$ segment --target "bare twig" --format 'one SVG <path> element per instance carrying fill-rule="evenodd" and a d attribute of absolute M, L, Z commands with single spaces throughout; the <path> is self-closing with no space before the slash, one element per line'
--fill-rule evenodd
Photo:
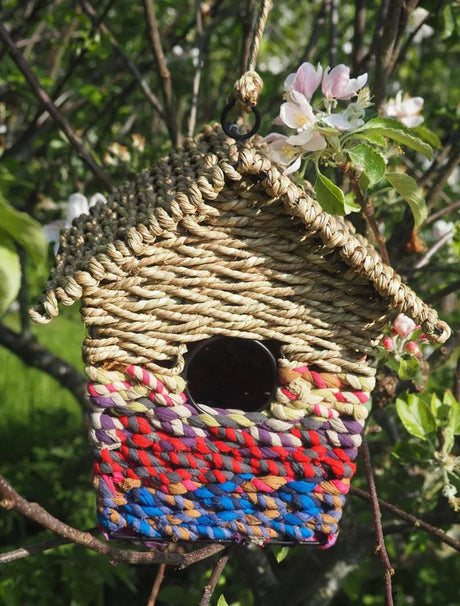
<path fill-rule="evenodd" d="M 330 46 L 329 51 L 330 65 L 335 67 L 337 59 L 338 37 L 339 10 L 339 5 L 338 0 L 331 0 L 330 7 Z"/>
<path fill-rule="evenodd" d="M 373 515 L 374 525 L 377 541 L 376 552 L 381 558 L 384 568 L 385 592 L 385 602 L 386 606 L 393 606 L 392 587 L 391 578 L 394 572 L 387 553 L 386 549 L 381 520 L 381 515 L 370 457 L 370 454 L 366 438 L 364 437 L 360 448 L 369 489 L 369 494 Z"/>
<path fill-rule="evenodd" d="M 74 543 L 72 540 L 63 538 L 56 538 L 13 550 L 0 554 L 0 564 L 5 564 L 20 559 L 41 553 L 53 549 L 55 549 L 61 546 Z M 93 535 L 99 532 L 97 528 L 92 528 L 85 531 L 83 531 Z"/>
<path fill-rule="evenodd" d="M 435 179 L 426 197 L 427 206 L 430 208 L 435 204 L 443 189 L 448 179 L 460 161 L 460 146 L 457 141 L 457 145 L 454 146 L 448 158 L 447 162 L 443 165 L 441 169 L 437 171 Z"/>
<path fill-rule="evenodd" d="M 214 567 L 210 578 L 208 583 L 205 587 L 200 601 L 198 606 L 209 606 L 209 604 L 219 579 L 228 561 L 229 557 L 228 549 L 227 547 L 226 553 L 221 556 L 216 563 Z"/>
<path fill-rule="evenodd" d="M 15 45 L 7 30 L 1 22 L 0 24 L 0 37 L 3 41 L 11 57 L 28 82 L 37 98 L 42 104 L 52 117 L 59 125 L 70 142 L 77 151 L 82 160 L 86 163 L 95 176 L 110 192 L 114 189 L 110 181 L 90 154 L 83 141 L 76 133 L 66 118 L 61 113 L 39 82 L 29 65 Z"/>
<path fill-rule="evenodd" d="M 159 565 L 153 586 L 148 599 L 147 606 L 155 606 L 156 600 L 165 576 L 165 566 L 167 566 L 163 563 Z"/>
<path fill-rule="evenodd" d="M 435 221 L 444 215 L 449 213 L 460 208 L 460 200 L 457 200 L 457 201 L 450 204 L 439 210 L 428 217 L 425 223 L 425 225 L 427 225 Z"/>
<path fill-rule="evenodd" d="M 119 56 L 134 76 L 140 87 L 144 95 L 161 118 L 165 119 L 163 108 L 160 101 L 152 91 L 136 65 L 126 54 L 118 42 L 113 34 L 104 23 L 98 23 L 98 17 L 93 7 L 88 0 L 80 0 L 80 4 L 85 12 L 90 18 L 94 24 L 97 24 L 100 30 L 106 35 L 107 35 L 115 51 Z"/>
<path fill-rule="evenodd" d="M 434 254 L 447 243 L 452 239 L 453 228 L 445 233 L 425 254 L 413 265 L 413 269 L 418 269 L 422 268 L 427 265 Z"/>
<path fill-rule="evenodd" d="M 354 30 L 352 45 L 352 73 L 357 75 L 357 69 L 363 55 L 363 45 L 366 23 L 366 0 L 356 0 L 355 5 Z"/>
<path fill-rule="evenodd" d="M 460 288 L 460 279 L 455 281 L 436 292 L 424 297 L 425 301 L 428 303 L 432 303 L 441 299 L 452 293 L 457 292 Z"/>
<path fill-rule="evenodd" d="M 151 548 L 149 552 L 132 551 L 118 548 L 97 539 L 87 532 L 78 530 L 57 519 L 39 505 L 28 501 L 18 494 L 6 480 L 0 474 L 0 492 L 4 498 L 0 505 L 7 509 L 15 509 L 24 515 L 59 535 L 75 543 L 82 545 L 91 550 L 107 556 L 113 561 L 134 564 L 162 563 L 182 569 L 196 562 L 207 558 L 224 549 L 222 545 L 212 544 L 187 554 L 167 553 Z"/>
<path fill-rule="evenodd" d="M 62 386 L 68 389 L 72 393 L 84 410 L 87 405 L 87 381 L 84 376 L 80 373 L 70 364 L 57 356 L 38 342 L 35 337 L 30 334 L 19 334 L 3 324 L 0 324 L 0 346 L 6 347 L 27 365 L 40 369 L 56 379 Z"/>
<path fill-rule="evenodd" d="M 167 66 L 161 42 L 161 39 L 156 18 L 154 4 L 153 0 L 144 0 L 144 5 L 150 42 L 156 66 L 160 75 L 164 102 L 164 108 L 169 135 L 173 146 L 176 147 L 180 141 L 180 137 L 178 132 L 177 117 L 174 107 L 171 77 L 169 70 Z"/>
<path fill-rule="evenodd" d="M 378 247 L 380 255 L 384 263 L 390 264 L 390 260 L 386 245 L 386 239 L 384 235 L 380 233 L 379 229 L 374 217 L 374 207 L 369 201 L 365 199 L 361 192 L 357 178 L 348 162 L 339 166 L 343 170 L 349 181 L 356 201 L 361 207 L 363 215 L 366 220 L 368 226 L 372 232 Z"/>
<path fill-rule="evenodd" d="M 460 551 L 460 541 L 448 535 L 443 531 L 419 518 L 384 500 L 378 499 L 380 507 L 387 510 L 414 527 L 422 529 L 431 535 L 437 538 L 444 543 L 452 547 L 458 551 Z M 370 494 L 356 487 L 352 486 L 350 489 L 350 494 L 352 494 L 368 501 L 372 500 Z"/>
<path fill-rule="evenodd" d="M 188 136 L 192 137 L 194 133 L 196 123 L 197 109 L 203 62 L 204 40 L 203 24 L 201 10 L 201 0 L 195 0 L 195 7 L 196 29 L 196 41 L 199 52 L 198 54 L 197 63 L 193 83 L 193 89 L 191 106 L 188 129 Z"/>
<path fill-rule="evenodd" d="M 387 13 L 385 17 L 381 35 L 378 38 L 375 51 L 376 64 L 374 89 L 375 104 L 377 110 L 385 99 L 388 78 L 392 68 L 393 54 L 394 48 L 399 30 L 402 8 L 404 3 L 403 0 L 390 0 Z"/>
<path fill-rule="evenodd" d="M 313 19 L 311 35 L 304 52 L 302 61 L 306 61 L 310 62 L 312 61 L 317 49 L 318 42 L 326 24 L 326 19 L 330 11 L 331 4 L 331 0 L 323 0 L 316 14 Z"/>

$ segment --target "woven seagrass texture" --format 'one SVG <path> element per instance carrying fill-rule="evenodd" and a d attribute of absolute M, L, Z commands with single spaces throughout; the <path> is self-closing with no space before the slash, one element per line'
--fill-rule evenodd
<path fill-rule="evenodd" d="M 147 539 L 320 542 L 330 546 L 335 540 L 367 412 L 365 405 L 374 384 L 376 348 L 391 308 L 410 314 L 433 341 L 445 341 L 450 330 L 380 258 L 373 248 L 342 220 L 324 213 L 315 201 L 272 165 L 257 144 L 235 145 L 217 126 L 206 128 L 202 135 L 139 177 L 104 204 L 99 204 L 61 236 L 61 252 L 43 298 L 32 314 L 38 322 L 47 322 L 58 313 L 58 305 L 82 299 L 82 315 L 89 332 L 83 348 L 89 378 L 91 437 L 95 450 L 94 472 L 100 525 L 113 536 L 140 536 Z M 261 412 L 195 406 L 186 399 L 183 364 L 190 345 L 217 335 L 279 342 L 279 384 L 271 403 Z"/>

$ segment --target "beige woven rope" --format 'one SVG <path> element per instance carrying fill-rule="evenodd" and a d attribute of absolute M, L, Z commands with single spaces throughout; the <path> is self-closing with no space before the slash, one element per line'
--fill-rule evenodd
<path fill-rule="evenodd" d="M 217 334 L 258 339 L 276 339 L 283 342 L 283 354 L 294 363 L 315 363 L 330 372 L 344 371 L 367 377 L 375 372 L 363 358 L 372 358 L 390 309 L 406 313 L 419 323 L 432 341 L 444 342 L 450 331 L 432 308 L 423 303 L 362 237 L 355 236 L 343 220 L 327 215 L 313 199 L 277 170 L 257 146 L 250 143 L 241 148 L 224 136 L 219 126 L 207 127 L 197 140 L 188 140 L 183 151 L 176 152 L 113 196 L 106 205 L 98 203 L 89 216 L 79 217 L 61 239 L 62 250 L 41 302 L 31 313 L 36 321 L 45 323 L 58 314 L 58 303 L 68 305 L 83 298 L 83 318 L 90 331 L 84 350 L 87 362 L 113 368 L 136 363 L 155 370 L 167 361 L 167 373 L 180 374 L 187 345 Z"/>
<path fill-rule="evenodd" d="M 260 45 L 265 27 L 272 4 L 271 0 L 262 0 L 260 8 L 256 22 L 252 32 L 252 39 L 247 61 L 245 72 L 235 83 L 233 93 L 233 97 L 240 112 L 250 113 L 255 105 L 256 106 L 263 87 L 263 80 L 255 70 L 256 61 Z"/>

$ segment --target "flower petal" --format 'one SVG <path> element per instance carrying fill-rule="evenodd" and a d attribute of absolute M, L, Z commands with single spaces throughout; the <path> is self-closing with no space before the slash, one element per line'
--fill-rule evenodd
<path fill-rule="evenodd" d="M 299 156 L 291 165 L 287 167 L 283 173 L 284 175 L 288 175 L 298 171 L 301 166 L 301 156 Z"/>
<path fill-rule="evenodd" d="M 295 74 L 291 74 L 286 78 L 284 86 L 286 91 L 293 97 L 293 92 L 300 92 L 309 102 L 320 83 L 322 78 L 322 68 L 319 62 L 316 69 L 310 62 L 305 62 L 300 66 Z"/>
<path fill-rule="evenodd" d="M 327 143 L 323 136 L 317 131 L 312 131 L 312 135 L 309 141 L 301 147 L 303 150 L 311 152 L 323 150 L 327 147 Z"/>
<path fill-rule="evenodd" d="M 70 227 L 74 219 L 82 214 L 88 214 L 89 208 L 88 201 L 86 197 L 79 193 L 74 193 L 69 196 L 67 203 L 66 210 L 65 227 L 66 229 Z"/>
<path fill-rule="evenodd" d="M 315 117 L 312 109 L 309 103 L 305 99 L 305 103 L 301 105 L 298 103 L 289 102 L 281 104 L 279 118 L 286 126 L 300 130 L 314 123 L 315 121 Z"/>

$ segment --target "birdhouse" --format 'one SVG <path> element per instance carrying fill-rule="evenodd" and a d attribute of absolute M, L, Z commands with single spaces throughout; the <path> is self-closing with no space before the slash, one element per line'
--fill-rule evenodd
<path fill-rule="evenodd" d="M 328 215 L 308 193 L 275 167 L 257 142 L 235 143 L 217 125 L 207 127 L 201 134 L 165 159 L 79 218 L 62 234 L 60 253 L 41 300 L 32 313 L 35 320 L 44 324 L 59 314 L 59 306 L 81 301 L 81 313 L 88 333 L 82 349 L 88 376 L 90 436 L 95 456 L 93 471 L 100 527 L 112 538 L 136 537 L 151 541 L 167 540 L 333 544 L 353 473 L 375 375 L 377 347 L 392 309 L 411 316 L 432 341 L 444 342 L 450 331 L 381 258 L 375 250 L 345 220 Z"/>

